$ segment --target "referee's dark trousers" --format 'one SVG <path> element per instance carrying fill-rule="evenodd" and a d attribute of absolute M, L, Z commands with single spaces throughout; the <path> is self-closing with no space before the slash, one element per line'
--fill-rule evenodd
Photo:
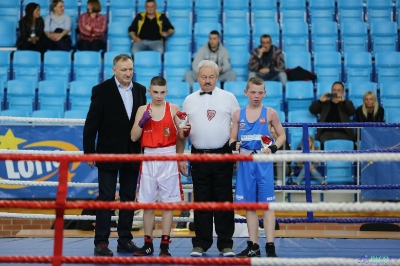
<path fill-rule="evenodd" d="M 191 163 L 191 171 L 193 182 L 194 202 L 233 202 L 232 186 L 233 162 L 224 162 L 218 163 L 214 162 L 204 163 Z M 192 240 L 193 247 L 201 247 L 206 251 L 213 245 L 213 221 L 214 219 L 216 233 L 218 237 L 217 242 L 217 247 L 220 252 L 225 248 L 232 248 L 233 243 L 232 237 L 234 232 L 234 211 L 194 211 L 194 222 L 196 235 Z M 223 148 L 203 150 L 195 148 L 192 144 L 192 154 L 215 154 L 232 153 L 227 143 Z"/>

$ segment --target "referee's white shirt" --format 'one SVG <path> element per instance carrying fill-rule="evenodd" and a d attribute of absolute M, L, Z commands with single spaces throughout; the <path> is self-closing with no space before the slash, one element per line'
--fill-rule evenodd
<path fill-rule="evenodd" d="M 212 95 L 206 94 L 200 95 L 201 90 L 196 91 L 185 98 L 182 110 L 188 114 L 188 120 L 191 124 L 191 131 L 189 137 L 192 144 L 198 149 L 215 149 L 223 147 L 230 137 L 230 130 L 232 118 L 235 111 L 239 109 L 239 105 L 237 99 L 232 93 L 216 87 L 212 92 Z"/>

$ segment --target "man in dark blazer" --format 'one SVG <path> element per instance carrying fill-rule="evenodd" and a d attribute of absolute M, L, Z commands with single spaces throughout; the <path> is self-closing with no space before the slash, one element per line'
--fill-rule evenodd
<path fill-rule="evenodd" d="M 355 109 L 353 103 L 349 100 L 345 100 L 344 93 L 344 86 L 342 82 L 334 82 L 331 89 L 331 93 L 326 93 L 321 96 L 320 99 L 312 103 L 308 110 L 315 115 L 320 114 L 320 122 L 330 122 L 334 123 L 347 122 L 351 122 L 351 116 L 355 114 Z M 354 130 L 351 128 L 318 128 L 317 130 L 316 139 L 320 141 L 321 145 L 321 149 L 323 149 L 323 145 L 326 140 L 343 139 L 354 141 Z"/>
<path fill-rule="evenodd" d="M 140 142 L 131 142 L 130 132 L 134 123 L 134 119 L 139 106 L 146 104 L 145 87 L 138 83 L 132 82 L 133 72 L 133 63 L 130 55 L 122 54 L 115 57 L 113 63 L 113 77 L 93 87 L 90 106 L 83 131 L 83 148 L 85 154 L 120 154 L 141 153 Z M 98 171 L 99 201 L 114 201 L 118 175 L 120 186 L 120 198 L 121 202 L 134 201 L 139 170 L 139 163 L 106 162 L 87 162 L 90 167 L 96 166 Z M 101 256 L 113 256 L 113 252 L 108 247 L 110 231 L 111 210 L 97 210 L 96 215 L 94 246 L 94 254 Z M 118 231 L 119 236 L 117 250 L 119 252 L 127 252 L 132 253 L 138 249 L 135 244 L 131 232 L 134 210 L 120 210 L 119 214 Z"/>

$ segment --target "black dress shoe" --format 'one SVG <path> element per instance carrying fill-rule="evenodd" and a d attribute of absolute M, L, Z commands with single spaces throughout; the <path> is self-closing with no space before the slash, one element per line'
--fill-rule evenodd
<path fill-rule="evenodd" d="M 108 244 L 104 243 L 103 243 L 96 245 L 94 249 L 94 254 L 97 256 L 107 256 L 111 257 L 113 256 L 113 252 L 108 248 Z"/>
<path fill-rule="evenodd" d="M 139 249 L 135 244 L 134 242 L 130 241 L 129 241 L 124 244 L 121 244 L 119 241 L 117 247 L 117 252 L 125 252 L 132 253 L 138 250 Z"/>

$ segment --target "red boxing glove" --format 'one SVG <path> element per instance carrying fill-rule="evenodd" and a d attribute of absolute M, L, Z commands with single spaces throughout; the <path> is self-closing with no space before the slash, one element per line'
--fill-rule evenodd
<path fill-rule="evenodd" d="M 264 135 L 261 136 L 262 143 L 268 146 L 272 143 L 272 138 L 268 136 Z"/>
<path fill-rule="evenodd" d="M 187 129 L 183 129 L 183 133 L 184 137 L 188 137 L 188 136 L 190 133 L 191 129 L 191 125 L 190 124 L 186 125 L 190 127 Z"/>
<path fill-rule="evenodd" d="M 181 120 L 186 120 L 187 115 L 186 112 L 177 111 L 176 113 L 177 117 Z"/>

